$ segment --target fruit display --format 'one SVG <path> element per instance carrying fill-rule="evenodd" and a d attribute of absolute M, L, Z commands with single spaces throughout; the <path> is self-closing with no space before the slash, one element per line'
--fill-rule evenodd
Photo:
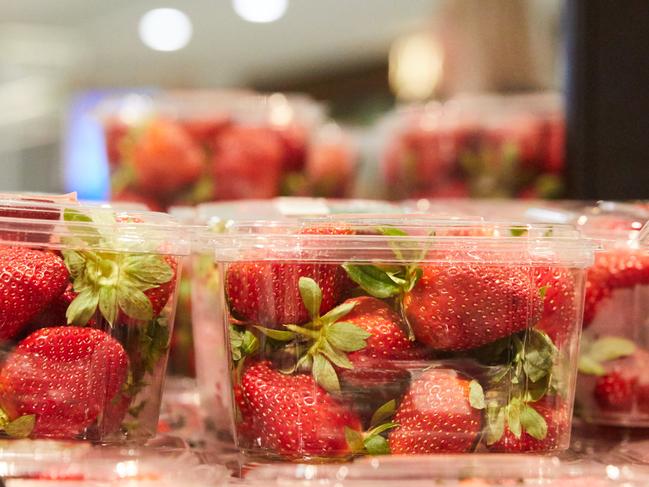
<path fill-rule="evenodd" d="M 397 212 L 399 207 L 386 202 L 366 200 L 330 200 L 319 198 L 298 198 L 284 197 L 271 200 L 250 200 L 238 202 L 208 203 L 192 208 L 172 208 L 171 212 L 183 221 L 206 227 L 207 231 L 195 239 L 188 272 L 191 276 L 191 294 L 192 316 L 181 318 L 182 322 L 191 321 L 193 326 L 197 381 L 202 406 L 207 416 L 210 429 L 217 439 L 232 445 L 231 397 L 228 364 L 228 348 L 226 344 L 226 331 L 222 325 L 221 316 L 225 307 L 221 293 L 222 288 L 218 267 L 214 260 L 213 237 L 221 233 L 234 222 L 244 220 L 286 221 L 303 216 L 331 216 L 343 213 L 364 213 Z"/>
<path fill-rule="evenodd" d="M 254 456 L 295 461 L 343 460 L 363 455 L 486 452 L 557 452 L 568 448 L 583 298 L 584 268 L 592 262 L 593 246 L 571 227 L 440 220 L 423 217 L 339 217 L 296 218 L 288 222 L 235 222 L 210 240 L 215 253 L 221 312 L 215 317 L 228 335 L 230 386 L 236 442 L 241 451 Z"/>
<path fill-rule="evenodd" d="M 313 196 L 346 197 L 353 188 L 356 158 L 352 142 L 336 124 L 326 123 L 323 107 L 307 97 L 274 94 L 266 96 L 247 92 L 166 92 L 153 95 L 130 95 L 107 100 L 97 109 L 104 128 L 106 154 L 111 171 L 111 198 L 115 201 L 133 201 L 146 204 L 154 210 L 166 209 L 174 205 L 193 205 L 204 202 L 243 199 L 261 199 L 279 196 Z"/>
<path fill-rule="evenodd" d="M 604 250 L 596 256 L 594 265 L 588 271 L 585 295 L 584 330 L 579 371 L 577 403 L 579 414 L 588 421 L 603 424 L 638 427 L 649 427 L 649 328 L 649 243 L 639 238 L 643 227 L 649 220 L 649 214 L 644 209 L 621 204 L 603 202 L 596 206 L 585 210 L 578 220 L 586 233 L 603 241 Z"/>
<path fill-rule="evenodd" d="M 383 183 L 385 196 L 391 199 L 420 198 L 508 197 L 529 198 L 557 198 L 563 193 L 565 121 L 559 97 L 553 93 L 521 96 L 493 96 L 463 97 L 443 103 L 409 106 L 387 115 L 377 126 L 381 179 Z"/>
<path fill-rule="evenodd" d="M 186 242 L 178 238 L 178 227 L 167 215 L 119 211 L 106 206 L 90 206 L 54 198 L 13 196 L 0 202 L 0 334 L 2 353 L 0 372 L 0 429 L 3 436 L 13 438 L 51 438 L 69 440 L 87 440 L 100 443 L 141 442 L 155 434 L 176 298 L 177 275 L 180 271 L 178 256 L 188 251 Z"/>

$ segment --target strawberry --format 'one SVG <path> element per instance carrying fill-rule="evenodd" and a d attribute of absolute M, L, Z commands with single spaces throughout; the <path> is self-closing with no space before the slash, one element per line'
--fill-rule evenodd
<path fill-rule="evenodd" d="M 603 376 L 597 378 L 594 390 L 593 392 L 597 403 L 600 408 L 605 411 L 628 412 L 632 409 L 635 398 L 635 390 L 637 381 L 637 377 L 628 377 L 623 375 L 617 371 L 613 371 Z"/>
<path fill-rule="evenodd" d="M 351 188 L 351 182 L 353 178 L 354 166 L 354 155 L 349 147 L 343 143 L 314 143 L 310 148 L 306 166 L 306 177 L 313 195 L 334 198 L 342 198 L 346 196 Z"/>
<path fill-rule="evenodd" d="M 12 338 L 19 333 L 31 319 L 43 310 L 55 299 L 64 292 L 69 282 L 69 275 L 63 260 L 54 253 L 20 247 L 0 247 L 0 339 L 4 340 Z"/>
<path fill-rule="evenodd" d="M 68 283 L 64 292 L 58 296 L 40 313 L 35 317 L 30 320 L 30 324 L 40 328 L 47 327 L 60 326 L 67 323 L 66 312 L 68 307 L 77 295 L 74 291 L 71 283 Z"/>
<path fill-rule="evenodd" d="M 252 422 L 256 427 L 255 447 L 271 454 L 277 454 L 284 458 L 295 459 L 306 457 L 347 457 L 354 453 L 346 438 L 346 430 L 360 431 L 361 427 L 359 418 L 315 383 L 314 379 L 308 375 L 286 376 L 272 369 L 269 362 L 265 361 L 249 366 L 242 377 L 241 384 L 241 397 Z"/>
<path fill-rule="evenodd" d="M 212 163 L 212 173 L 215 185 L 215 195 L 217 199 L 226 200 L 248 198 L 271 198 L 278 195 L 284 152 L 282 143 L 276 134 L 270 129 L 253 127 L 234 126 L 223 131 L 217 138 L 214 144 Z"/>
<path fill-rule="evenodd" d="M 110 119 L 105 121 L 104 126 L 104 137 L 107 157 L 110 168 L 119 165 L 122 161 L 123 154 L 122 151 L 123 140 L 128 136 L 129 129 L 127 125 L 118 119 Z"/>
<path fill-rule="evenodd" d="M 67 327 L 42 328 L 27 337 L 11 352 L 0 373 L 0 406 L 10 418 L 34 415 L 36 420 L 31 436 L 73 439 L 79 435 L 98 418 L 105 406 L 120 390 L 126 380 L 129 364 L 127 355 L 120 343 L 102 331 L 91 328 Z"/>
<path fill-rule="evenodd" d="M 180 125 L 193 140 L 198 144 L 202 146 L 208 146 L 217 137 L 219 133 L 226 129 L 230 124 L 230 120 L 225 116 L 217 116 L 211 117 L 185 119 L 178 122 Z"/>
<path fill-rule="evenodd" d="M 565 449 L 570 433 L 570 424 L 569 409 L 559 396 L 546 396 L 537 402 L 520 405 L 520 409 L 513 413 L 510 411 L 508 418 L 509 423 L 504 426 L 504 430 L 497 441 L 488 444 L 488 448 L 492 451 L 509 453 L 532 452 L 548 452 Z M 513 426 L 514 417 L 517 425 Z"/>
<path fill-rule="evenodd" d="M 105 402 L 103 409 L 99 418 L 98 419 L 99 435 L 104 438 L 114 433 L 119 431 L 127 414 L 133 398 L 132 397 L 121 392 L 119 392 L 109 400 Z"/>
<path fill-rule="evenodd" d="M 368 296 L 354 297 L 344 302 L 354 305 L 353 309 L 344 316 L 344 321 L 352 324 L 369 334 L 364 348 L 349 353 L 348 358 L 355 366 L 359 365 L 362 359 L 370 359 L 379 362 L 387 360 L 417 360 L 425 357 L 425 350 L 417 346 L 410 340 L 404 331 L 405 327 L 399 315 L 384 302 L 376 298 Z"/>
<path fill-rule="evenodd" d="M 413 382 L 398 408 L 394 417 L 394 422 L 399 425 L 389 435 L 389 445 L 393 454 L 415 454 L 468 452 L 473 449 L 478 440 L 482 424 L 482 412 L 472 406 L 470 396 L 473 382 L 452 369 L 440 369 L 430 368 Z"/>
<path fill-rule="evenodd" d="M 131 157 L 136 181 L 138 187 L 153 194 L 174 192 L 197 180 L 203 169 L 203 156 L 199 146 L 195 144 L 184 130 L 177 123 L 162 119 L 154 119 L 144 127 L 133 142 Z"/>
<path fill-rule="evenodd" d="M 404 295 L 403 302 L 406 317 L 419 341 L 437 350 L 458 351 L 473 349 L 507 336 L 535 325 L 541 316 L 542 302 L 538 289 L 524 269 L 505 266 L 492 266 L 466 263 L 459 265 L 424 265 L 422 276 L 412 290 Z"/>
<path fill-rule="evenodd" d="M 169 268 L 165 268 L 165 272 L 171 271 L 171 278 L 165 282 L 162 282 L 148 290 L 144 291 L 144 295 L 147 297 L 151 304 L 152 314 L 155 317 L 159 316 L 169 300 L 176 287 L 176 283 L 178 263 L 176 258 L 169 256 L 165 256 L 163 260 Z"/>
<path fill-rule="evenodd" d="M 410 374 L 405 368 L 409 361 L 424 358 L 427 352 L 409 340 L 404 330 L 404 326 L 398 314 L 382 301 L 373 297 L 363 296 L 349 299 L 322 316 L 318 313 L 311 313 L 311 321 L 303 326 L 284 325 L 290 331 L 275 331 L 257 327 L 271 338 L 282 341 L 291 341 L 299 336 L 304 353 L 299 359 L 293 370 L 311 369 L 317 383 L 330 392 L 340 392 L 339 376 L 344 386 L 343 395 L 354 405 L 354 409 L 363 417 L 369 417 L 375 409 L 388 400 L 401 395 L 409 380 Z M 322 292 L 315 282 L 308 278 L 300 278 L 299 286 L 305 307 L 310 310 L 315 309 Z"/>
<path fill-rule="evenodd" d="M 338 265 L 283 262 L 279 261 L 245 261 L 233 263 L 229 266 L 226 273 L 226 294 L 231 313 L 238 319 L 276 329 L 283 324 L 302 324 L 309 320 L 309 313 L 301 298 L 299 283 L 301 278 L 308 277 L 314 280 L 321 291 L 321 301 L 317 311 L 324 314 L 332 309 L 343 295 L 348 282 L 344 271 Z M 311 234 L 338 232 L 330 229 L 307 229 L 302 233 Z"/>
<path fill-rule="evenodd" d="M 539 288 L 543 297 L 543 312 L 537 328 L 547 333 L 554 343 L 559 347 L 571 337 L 573 331 L 577 325 L 577 302 L 575 276 L 567 269 L 551 267 L 540 267 L 535 269 L 536 284 Z"/>
<path fill-rule="evenodd" d="M 624 338 L 604 336 L 590 342 L 585 336 L 580 355 L 579 372 L 586 375 L 580 379 L 580 383 L 586 383 L 586 376 L 595 376 L 594 385 L 591 386 L 593 397 L 600 410 L 606 413 L 631 412 L 635 406 L 644 413 L 649 413 L 649 408 L 644 401 L 649 390 L 649 379 L 645 371 L 649 369 L 649 352 L 636 346 L 633 341 Z"/>
<path fill-rule="evenodd" d="M 624 288 L 630 288 L 636 286 L 649 284 L 649 254 L 645 250 L 627 249 L 612 249 L 596 254 L 594 265 L 588 271 L 587 278 L 584 314 L 584 326 L 588 326 L 595 317 L 599 304 L 605 299 L 609 297 L 615 289 Z"/>
<path fill-rule="evenodd" d="M 309 134 L 304 126 L 297 124 L 292 124 L 287 126 L 274 128 L 274 131 L 282 143 L 284 155 L 283 156 L 283 166 L 282 168 L 284 172 L 295 171 L 302 171 L 305 164 Z"/>

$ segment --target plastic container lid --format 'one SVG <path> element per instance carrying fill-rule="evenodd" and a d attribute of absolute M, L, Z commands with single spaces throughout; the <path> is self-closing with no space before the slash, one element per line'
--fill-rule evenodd
<path fill-rule="evenodd" d="M 185 238 L 178 223 L 167 214 L 144 211 L 123 211 L 107 205 L 81 204 L 75 201 L 63 202 L 52 199 L 46 195 L 37 197 L 12 195 L 0 200 L 0 245 L 35 246 L 54 249 L 71 248 L 111 252 L 152 253 L 170 255 L 186 255 L 189 251 L 189 240 Z"/>
<path fill-rule="evenodd" d="M 269 200 L 251 200 L 201 204 L 196 207 L 197 221 L 207 223 L 216 218 L 223 220 L 243 221 L 256 220 L 273 220 L 294 219 L 300 217 L 339 214 L 394 213 L 399 212 L 399 206 L 379 200 L 353 199 L 335 199 L 299 197 L 279 197 Z"/>
<path fill-rule="evenodd" d="M 598 247 L 593 241 L 585 238 L 571 225 L 561 225 L 452 220 L 440 220 L 419 215 L 367 216 L 340 216 L 299 219 L 292 221 L 239 221 L 227 226 L 225 233 L 213 236 L 217 260 L 227 261 L 252 260 L 315 262 L 372 262 L 395 263 L 407 261 L 452 263 L 461 262 L 531 265 L 561 265 L 569 267 L 586 267 L 592 264 L 594 250 Z"/>
<path fill-rule="evenodd" d="M 649 246 L 649 241 L 644 237 L 649 231 L 649 211 L 635 205 L 617 202 L 601 201 L 581 209 L 574 220 L 586 235 L 608 241 L 640 241 L 644 239 L 643 246 Z"/>
<path fill-rule="evenodd" d="M 508 485 L 578 486 L 589 485 L 593 487 L 616 486 L 642 486 L 649 482 L 649 468 L 621 463 L 616 465 L 607 465 L 583 459 L 570 461 L 551 456 L 503 454 L 499 455 L 487 454 L 439 454 L 419 456 L 390 456 L 367 458 L 342 465 L 338 464 L 309 465 L 303 464 L 251 464 L 242 469 L 244 480 L 240 485 L 293 485 L 297 486 L 326 485 L 364 486 L 369 485 L 394 486 L 467 485 L 483 486 Z"/>
<path fill-rule="evenodd" d="M 13 484 L 7 483 L 21 479 L 32 480 L 37 485 L 127 485 L 131 486 L 144 485 L 183 485 L 192 486 L 219 485 L 229 473 L 223 465 L 203 465 L 197 456 L 186 448 L 100 448 L 81 443 L 44 440 L 0 440 L 0 474 L 6 485 L 25 485 L 19 482 Z"/>

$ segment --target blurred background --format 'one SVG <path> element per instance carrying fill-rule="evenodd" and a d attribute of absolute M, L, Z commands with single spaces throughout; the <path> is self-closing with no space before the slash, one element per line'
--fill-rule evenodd
<path fill-rule="evenodd" d="M 339 0 L 188 0 L 163 3 L 152 0 L 20 0 L 0 0 L 0 190 L 77 191 L 86 199 L 109 198 L 111 174 L 119 173 L 112 193 L 126 199 L 153 192 L 135 161 L 136 176 L 114 167 L 137 157 L 118 140 L 115 150 L 122 151 L 109 169 L 104 128 L 119 122 L 134 144 L 132 134 L 159 118 L 176 122 L 199 117 L 201 122 L 213 122 L 217 115 L 243 126 L 277 122 L 275 102 L 253 98 L 252 93 L 300 93 L 307 96 L 282 98 L 291 113 L 288 118 L 307 133 L 302 142 L 308 152 L 269 193 L 332 196 L 363 196 L 397 198 L 428 196 L 525 196 L 555 197 L 565 195 L 563 176 L 563 101 L 565 62 L 562 22 L 566 8 L 560 0 L 361 0 L 350 2 Z M 238 192 L 208 188 L 187 176 L 183 188 L 170 188 L 174 195 L 157 200 L 154 206 L 247 196 L 245 184 Z M 270 167 L 260 131 L 253 137 L 235 135 L 215 149 L 213 136 L 202 155 L 249 151 L 266 167 Z M 161 166 L 182 157 L 168 147 L 153 147 L 146 155 Z M 345 142 L 346 156 L 332 148 L 310 149 L 321 140 Z M 232 161 L 208 172 L 214 177 L 235 171 Z M 159 127 L 157 138 L 179 137 L 170 127 Z M 346 181 L 323 181 L 329 173 L 345 174 Z M 558 147 L 552 155 L 536 153 L 549 144 Z"/>

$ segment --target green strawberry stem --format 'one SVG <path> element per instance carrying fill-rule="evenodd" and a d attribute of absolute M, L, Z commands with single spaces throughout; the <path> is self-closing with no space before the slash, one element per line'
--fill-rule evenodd
<path fill-rule="evenodd" d="M 250 330 L 242 329 L 234 325 L 230 325 L 230 347 L 232 360 L 235 365 L 234 374 L 234 383 L 238 384 L 242 375 L 246 358 L 255 354 L 259 348 L 259 340 Z"/>
<path fill-rule="evenodd" d="M 497 341 L 473 352 L 475 358 L 493 367 L 486 379 L 485 390 L 475 381 L 471 384 L 470 401 L 473 408 L 486 410 L 486 439 L 488 446 L 501 439 L 506 427 L 518 439 L 524 431 L 535 439 L 542 440 L 547 436 L 547 425 L 545 420 L 532 405 L 548 394 L 557 392 L 553 379 L 558 352 L 557 348 L 547 334 L 534 329 L 528 329 L 524 331 Z"/>
<path fill-rule="evenodd" d="M 175 272 L 162 256 L 151 254 L 82 250 L 62 250 L 66 266 L 71 276 L 74 290 L 77 294 L 65 313 L 69 324 L 85 326 L 98 310 L 111 326 L 115 325 L 120 311 L 132 319 L 146 321 L 155 318 L 153 306 L 145 292 L 151 290 L 171 281 Z M 112 236 L 102 234 L 92 226 L 80 229 L 72 225 L 73 237 L 66 237 L 65 242 L 68 246 L 81 249 L 93 245 L 101 244 L 103 248 L 112 248 Z M 65 210 L 64 215 L 65 222 L 91 224 L 94 220 L 89 216 L 73 210 Z M 106 223 L 116 224 L 115 219 L 111 217 Z"/>
<path fill-rule="evenodd" d="M 29 437 L 35 426 L 36 417 L 34 414 L 19 416 L 18 418 L 11 420 L 8 414 L 4 410 L 0 409 L 0 430 L 4 431 L 9 436 L 13 438 L 20 439 Z"/>
<path fill-rule="evenodd" d="M 415 341 L 415 336 L 403 307 L 403 297 L 412 290 L 422 276 L 423 271 L 419 264 L 425 257 L 428 251 L 427 247 L 414 251 L 407 248 L 398 240 L 390 240 L 389 245 L 397 259 L 405 263 L 401 265 L 369 265 L 346 263 L 342 265 L 350 279 L 357 284 L 368 294 L 379 299 L 394 299 L 397 312 L 401 315 L 403 322 L 406 326 L 406 333 L 411 341 Z M 408 234 L 400 229 L 383 227 L 378 229 L 381 234 L 394 237 L 404 237 Z M 434 235 L 433 231 L 430 236 Z"/>
<path fill-rule="evenodd" d="M 579 365 L 579 371 L 584 374 L 590 375 L 601 376 L 605 375 L 606 371 L 603 364 L 607 362 L 632 355 L 636 350 L 636 344 L 628 339 L 617 337 L 605 336 L 594 341 L 582 340 L 582 344 Z"/>
<path fill-rule="evenodd" d="M 144 326 L 133 328 L 126 326 L 121 326 L 117 333 L 125 332 L 127 336 L 125 349 L 129 356 L 129 368 L 126 380 L 122 386 L 121 391 L 112 398 L 111 402 L 115 405 L 124 397 L 133 400 L 148 384 L 146 377 L 153 374 L 160 360 L 164 358 L 169 348 L 170 338 L 170 332 L 166 319 L 160 317 L 149 322 Z M 146 404 L 146 400 L 142 400 L 138 405 L 132 405 L 127 411 L 132 418 L 137 418 Z M 127 432 L 136 429 L 135 422 L 129 426 L 125 420 L 121 425 Z"/>
<path fill-rule="evenodd" d="M 351 451 L 355 454 L 364 454 L 377 455 L 390 454 L 390 449 L 387 439 L 382 434 L 390 430 L 399 426 L 398 424 L 387 420 L 393 415 L 396 409 L 396 401 L 393 399 L 378 408 L 373 415 L 370 424 L 370 429 L 364 432 L 358 431 L 345 426 L 345 437 Z"/>
<path fill-rule="evenodd" d="M 288 324 L 284 325 L 285 330 L 274 330 L 258 326 L 254 327 L 272 339 L 282 342 L 303 342 L 307 348 L 305 353 L 297 353 L 298 359 L 293 367 L 283 371 L 288 374 L 305 369 L 310 370 L 316 382 L 329 392 L 335 393 L 340 391 L 340 383 L 334 366 L 345 369 L 352 369 L 353 365 L 347 357 L 347 352 L 352 352 L 360 350 L 366 347 L 366 341 L 370 334 L 352 323 L 341 321 L 354 307 L 356 303 L 344 303 L 332 309 L 321 317 L 319 311 L 322 300 L 322 291 L 318 285 L 313 279 L 306 277 L 301 277 L 299 281 L 299 289 L 301 297 L 310 317 L 310 321 L 303 325 Z"/>

